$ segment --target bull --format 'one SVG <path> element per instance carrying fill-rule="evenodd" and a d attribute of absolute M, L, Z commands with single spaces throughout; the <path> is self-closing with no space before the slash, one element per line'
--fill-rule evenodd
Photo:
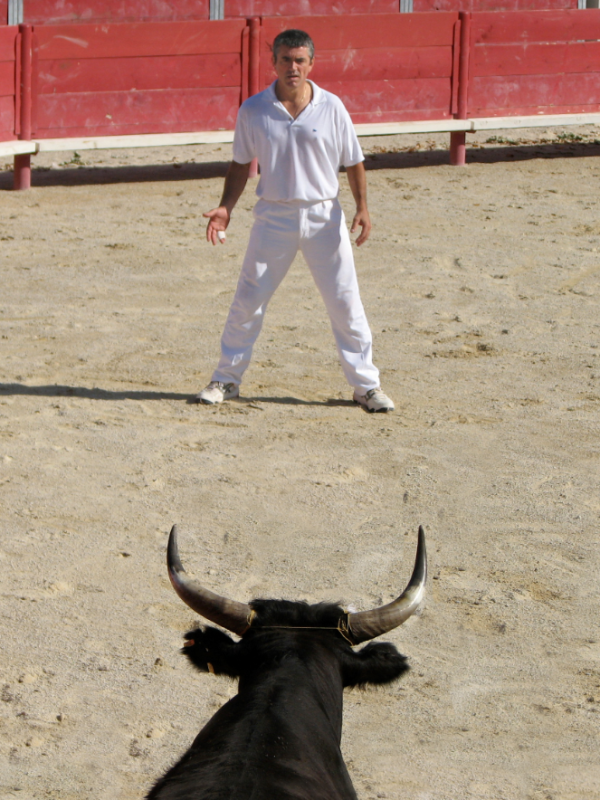
<path fill-rule="evenodd" d="M 197 613 L 242 638 L 237 641 L 214 627 L 197 628 L 186 634 L 183 652 L 198 670 L 238 679 L 238 694 L 221 707 L 202 729 L 185 755 L 154 785 L 146 800 L 358 800 L 340 751 L 344 687 L 389 684 L 408 669 L 407 660 L 391 643 L 370 643 L 358 651 L 353 648 L 401 625 L 417 608 L 424 594 L 427 568 L 424 531 L 420 527 L 414 570 L 405 591 L 395 600 L 374 610 L 349 613 L 337 604 L 294 602 L 284 600 L 256 599 L 246 604 L 218 596 L 187 576 L 179 557 L 175 525 L 169 537 L 167 561 L 170 580 L 178 596 Z"/>

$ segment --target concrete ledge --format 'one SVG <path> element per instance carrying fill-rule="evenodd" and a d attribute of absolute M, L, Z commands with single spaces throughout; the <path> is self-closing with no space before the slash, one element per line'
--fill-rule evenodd
<path fill-rule="evenodd" d="M 116 149 L 146 147 L 156 147 L 201 144 L 223 143 L 232 142 L 234 131 L 217 131 L 181 133 L 146 134 L 119 136 L 90 137 L 37 140 L 37 152 L 52 152 L 72 150 Z"/>
<path fill-rule="evenodd" d="M 33 154 L 37 152 L 37 146 L 35 142 L 30 141 L 14 140 L 15 141 L 4 142 L 0 142 L 0 156 L 11 156 L 23 154 Z"/>
<path fill-rule="evenodd" d="M 393 123 L 356 124 L 355 129 L 358 136 L 370 136 L 399 134 L 420 133 L 447 132 L 464 131 L 468 132 L 472 129 L 470 120 L 446 119 L 448 120 L 416 121 L 409 121 Z"/>
<path fill-rule="evenodd" d="M 519 128 L 567 126 L 572 125 L 600 124 L 600 113 L 583 114 L 542 115 L 509 117 L 485 118 L 473 118 L 468 121 L 472 124 L 471 131 Z"/>

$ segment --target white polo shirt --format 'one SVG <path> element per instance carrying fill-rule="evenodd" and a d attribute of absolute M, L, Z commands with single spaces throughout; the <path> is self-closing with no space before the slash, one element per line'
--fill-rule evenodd
<path fill-rule="evenodd" d="M 265 90 L 245 101 L 238 112 L 233 147 L 233 160 L 244 165 L 256 157 L 260 166 L 260 178 L 256 192 L 259 198 L 272 202 L 288 202 L 313 203 L 336 198 L 339 192 L 338 168 L 353 166 L 363 161 L 364 157 L 348 112 L 338 97 L 320 88 L 311 81 L 314 96 L 308 105 L 295 120 L 276 97 L 275 82 Z"/>

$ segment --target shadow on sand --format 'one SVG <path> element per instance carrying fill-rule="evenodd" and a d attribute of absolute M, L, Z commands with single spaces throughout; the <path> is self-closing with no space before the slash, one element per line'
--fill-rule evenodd
<path fill-rule="evenodd" d="M 574 158 L 600 156 L 600 143 L 593 142 L 583 143 L 571 143 L 541 144 L 489 147 L 469 147 L 467 142 L 467 164 L 484 163 L 506 163 L 539 159 Z M 370 154 L 366 158 L 366 166 L 367 170 L 392 169 L 401 169 L 434 166 L 449 165 L 449 150 L 436 150 L 422 151 L 411 152 L 395 152 Z"/>
<path fill-rule="evenodd" d="M 228 162 L 210 162 L 110 167 L 106 166 L 88 167 L 82 166 L 55 170 L 51 169 L 36 169 L 33 160 L 32 187 L 101 185 L 142 182 L 165 182 L 199 180 L 224 177 L 228 167 Z M 596 157 L 600 155 L 600 143 L 592 142 L 570 143 L 540 144 L 478 148 L 472 146 L 467 148 L 467 163 L 501 163 L 536 159 Z M 403 169 L 432 166 L 449 165 L 449 150 L 429 150 L 428 151 L 376 153 L 368 155 L 365 162 L 367 170 L 394 169 Z M 13 183 L 12 171 L 6 170 L 0 174 L 0 190 L 11 190 Z"/>
<path fill-rule="evenodd" d="M 0 383 L 0 395 L 47 397 L 75 397 L 94 400 L 110 401 L 131 400 L 144 401 L 159 400 L 172 400 L 185 402 L 189 404 L 198 404 L 194 395 L 177 393 L 146 390 L 133 390 L 121 391 L 107 390 L 96 387 L 91 388 L 56 384 L 35 386 L 29 386 L 18 383 Z M 270 404 L 331 407 L 338 406 L 355 407 L 353 401 L 333 398 L 323 401 L 308 401 L 293 397 L 253 396 L 255 397 L 240 397 L 227 402 L 246 405 Z"/>
<path fill-rule="evenodd" d="M 35 168 L 35 159 L 32 159 L 32 187 L 104 185 L 145 182 L 175 182 L 224 177 L 228 167 L 228 162 L 211 162 L 145 165 L 79 167 L 55 169 Z M 11 190 L 13 185 L 13 174 L 11 169 L 0 173 L 0 190 Z"/>

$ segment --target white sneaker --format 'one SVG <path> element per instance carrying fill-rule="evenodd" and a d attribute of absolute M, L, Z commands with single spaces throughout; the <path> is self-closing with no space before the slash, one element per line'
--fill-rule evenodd
<path fill-rule="evenodd" d="M 370 412 L 384 412 L 393 411 L 395 407 L 393 402 L 379 387 L 368 391 L 363 395 L 358 394 L 355 390 L 353 398 L 354 402 L 361 405 Z"/>
<path fill-rule="evenodd" d="M 197 402 L 205 404 L 219 404 L 228 399 L 234 398 L 239 396 L 239 385 L 232 383 L 224 383 L 216 381 L 211 381 L 195 398 Z"/>

